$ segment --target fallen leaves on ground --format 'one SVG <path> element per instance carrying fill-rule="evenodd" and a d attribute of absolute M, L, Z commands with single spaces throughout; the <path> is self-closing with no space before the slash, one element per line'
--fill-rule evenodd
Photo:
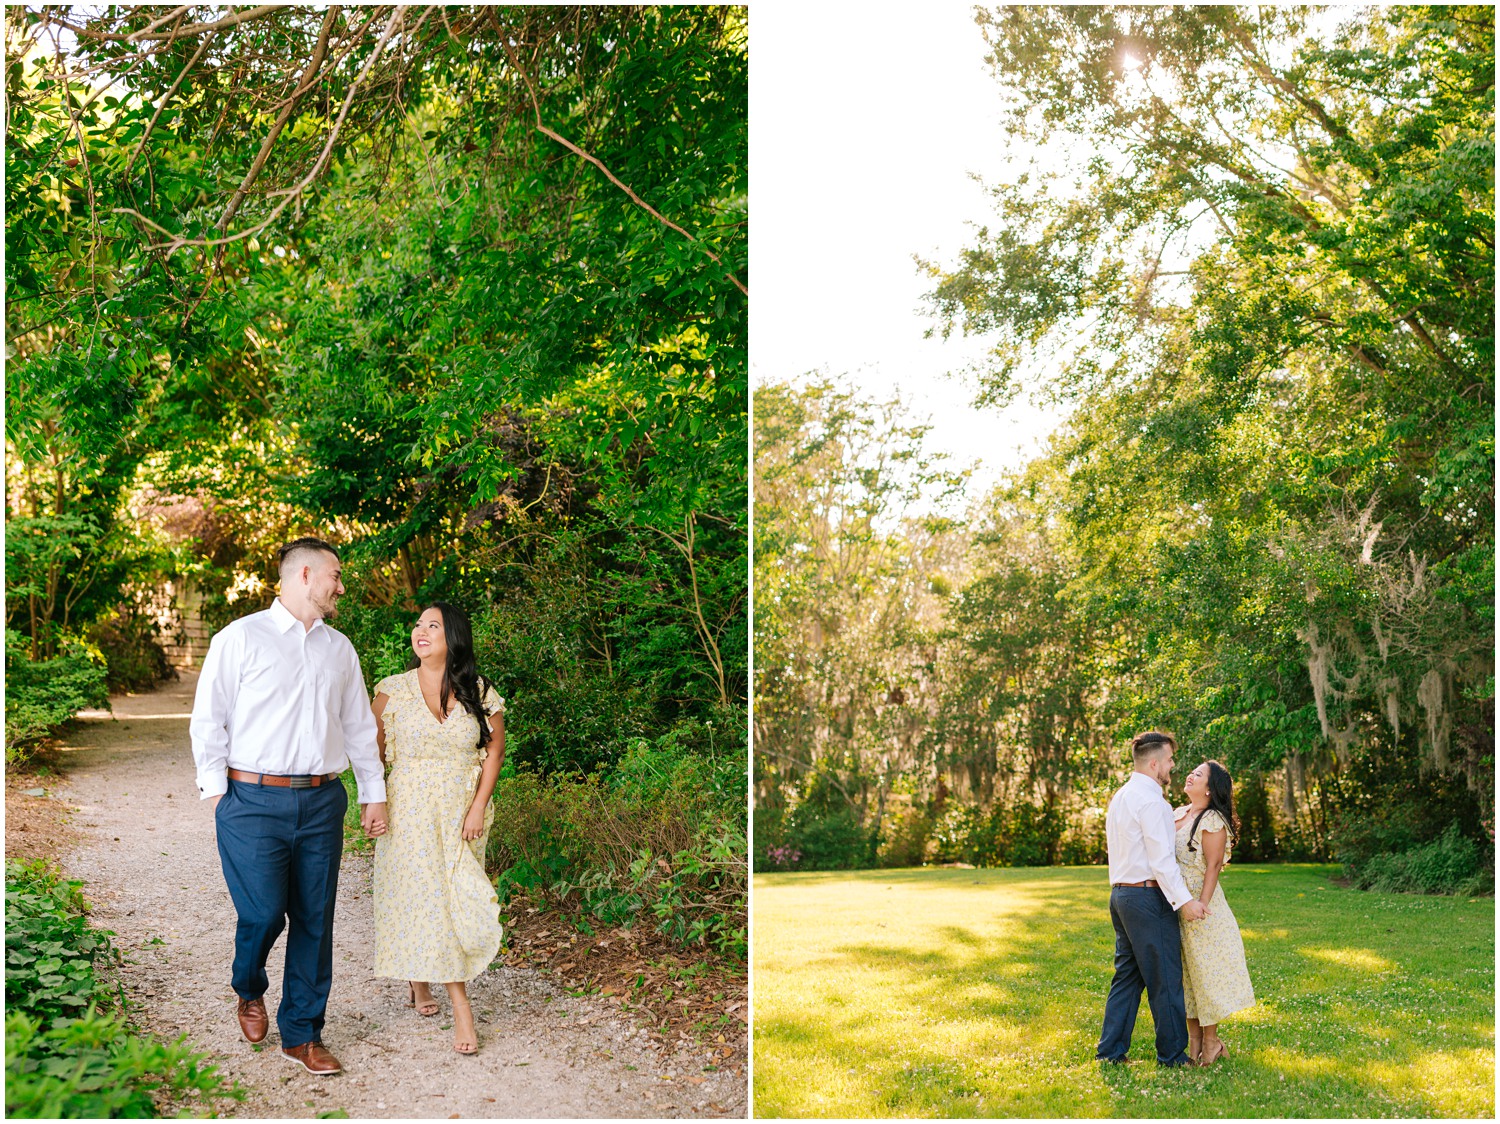
<path fill-rule="evenodd" d="M 559 924 L 559 917 L 517 904 L 503 913 L 506 931 L 503 958 L 508 966 L 546 970 L 567 989 L 605 996 L 648 1032 L 654 1042 L 670 1053 L 687 1046 L 700 1050 L 715 1068 L 744 1066 L 748 1037 L 748 983 L 745 965 L 686 950 L 659 934 L 635 929 L 610 929 L 591 936 Z"/>
<path fill-rule="evenodd" d="M 78 839 L 78 833 L 66 822 L 72 807 L 46 794 L 61 780 L 55 772 L 40 773 L 7 768 L 5 782 L 5 856 L 9 858 L 30 859 L 55 857 Z M 42 795 L 33 795 L 40 790 Z"/>

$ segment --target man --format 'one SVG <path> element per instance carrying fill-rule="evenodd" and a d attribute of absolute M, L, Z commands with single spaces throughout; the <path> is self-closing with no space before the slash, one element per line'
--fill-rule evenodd
<path fill-rule="evenodd" d="M 1106 1003 L 1102 1035 L 1095 1055 L 1104 1062 L 1125 1061 L 1144 986 L 1155 1025 L 1158 1064 L 1173 1066 L 1186 1065 L 1188 1039 L 1182 978 L 1180 932 L 1177 910 L 1190 921 L 1206 917 L 1206 910 L 1187 888 L 1176 863 L 1174 814 L 1161 789 L 1170 780 L 1176 743 L 1169 735 L 1153 731 L 1138 735 L 1133 741 L 1134 774 L 1109 802 L 1106 820 L 1111 915 L 1116 935 L 1115 972 Z"/>
<path fill-rule="evenodd" d="M 241 1031 L 250 1043 L 262 1042 L 268 1032 L 266 959 L 279 934 L 287 928 L 283 990 L 277 1016 L 282 1055 L 317 1075 L 339 1074 L 343 1068 L 320 1040 L 332 977 L 332 929 L 347 796 L 338 775 L 353 762 L 365 831 L 381 835 L 386 821 L 384 778 L 376 741 L 376 727 L 356 653 L 349 640 L 326 624 L 344 590 L 336 548 L 318 538 L 301 538 L 280 549 L 280 595 L 268 609 L 234 621 L 213 637 L 197 686 L 190 728 L 200 797 L 212 800 L 223 872 L 238 915 L 232 974 Z"/>

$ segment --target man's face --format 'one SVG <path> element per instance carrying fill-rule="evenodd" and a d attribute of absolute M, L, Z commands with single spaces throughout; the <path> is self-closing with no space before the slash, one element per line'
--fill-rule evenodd
<path fill-rule="evenodd" d="M 1151 759 L 1151 764 L 1155 766 L 1154 770 L 1149 770 L 1154 779 L 1159 783 L 1165 786 L 1169 781 L 1174 763 L 1175 747 L 1168 745 L 1165 751 Z"/>
<path fill-rule="evenodd" d="M 309 566 L 308 581 L 310 602 L 324 618 L 334 618 L 337 612 L 337 598 L 345 592 L 341 580 L 342 564 L 332 555 L 319 553 L 320 563 Z"/>

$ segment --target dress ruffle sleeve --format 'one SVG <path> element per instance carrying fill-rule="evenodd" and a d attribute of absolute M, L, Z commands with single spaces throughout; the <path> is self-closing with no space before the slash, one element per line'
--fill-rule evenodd
<path fill-rule="evenodd" d="M 395 760 L 396 739 L 393 735 L 392 720 L 400 711 L 404 695 L 404 675 L 395 675 L 385 678 L 375 685 L 375 693 L 387 695 L 387 701 L 382 713 L 382 726 L 384 730 L 384 756 L 387 766 Z"/>
<path fill-rule="evenodd" d="M 503 717 L 505 711 L 504 700 L 495 690 L 493 686 L 487 683 L 481 701 L 481 706 L 485 713 L 492 719 L 497 714 Z M 481 764 L 488 759 L 489 753 L 487 745 L 478 750 L 478 760 Z M 494 729 L 493 721 L 488 722 L 491 737 L 493 737 Z"/>
<path fill-rule="evenodd" d="M 1215 810 L 1209 809 L 1204 812 L 1192 837 L 1192 842 L 1198 847 L 1202 847 L 1202 836 L 1206 833 L 1225 831 L 1228 825 L 1221 814 Z M 1230 858 L 1230 849 L 1226 838 L 1225 862 Z"/>
<path fill-rule="evenodd" d="M 480 703 L 488 716 L 496 713 L 505 714 L 505 701 L 496 691 L 492 684 L 487 683 L 485 693 Z"/>

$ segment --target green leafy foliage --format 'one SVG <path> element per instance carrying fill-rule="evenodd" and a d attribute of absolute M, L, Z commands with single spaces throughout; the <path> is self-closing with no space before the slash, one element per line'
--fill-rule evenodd
<path fill-rule="evenodd" d="M 370 684 L 404 667 L 415 613 L 439 597 L 464 606 L 474 623 L 479 667 L 508 700 L 508 756 L 544 776 L 578 770 L 608 778 L 636 741 L 680 737 L 689 757 L 743 756 L 748 681 L 746 443 L 748 419 L 747 22 L 743 8 L 474 7 L 378 9 L 285 7 L 237 12 L 231 28 L 205 12 L 155 28 L 146 9 L 8 11 L 7 459 L 21 486 L 8 493 L 8 520 L 38 520 L 10 546 L 8 623 L 44 645 L 68 627 L 91 626 L 123 678 L 150 669 L 143 635 L 110 624 L 140 590 L 190 592 L 210 630 L 266 605 L 276 588 L 275 545 L 307 532 L 341 545 L 349 590 L 336 623 L 354 641 Z M 691 800 L 678 807 L 633 796 L 632 816 L 680 819 L 668 857 L 682 872 L 681 899 L 659 923 L 689 915 L 681 939 L 703 938 L 697 904 L 744 835 L 743 811 L 699 840 Z M 716 933 L 744 927 L 742 895 L 729 908 Z M 717 763 L 691 775 L 709 784 Z"/>
<path fill-rule="evenodd" d="M 652 743 L 637 739 L 617 766 L 605 773 L 542 775 L 524 768 L 502 776 L 496 790 L 496 815 L 488 856 L 503 896 L 534 891 L 558 908 L 616 926 L 644 922 L 679 943 L 706 947 L 722 955 L 743 959 L 746 953 L 746 843 L 743 826 L 743 759 L 733 754 L 707 755 L 696 745 L 708 732 L 692 724 L 676 728 Z"/>
<path fill-rule="evenodd" d="M 1456 823 L 1450 823 L 1439 837 L 1430 842 L 1405 851 L 1379 853 L 1348 869 L 1355 886 L 1387 892 L 1480 894 L 1493 893 L 1493 863 L 1485 864 L 1481 849 L 1473 840 L 1462 835 Z"/>
<path fill-rule="evenodd" d="M 55 1019 L 47 1022 L 8 1008 L 6 1020 L 6 1115 L 13 1119 L 62 1118 L 153 1118 L 160 1115 L 159 1100 L 205 1113 L 213 1100 L 234 1097 L 213 1065 L 203 1065 L 204 1055 L 191 1049 L 184 1041 L 165 1043 L 142 1037 L 122 1016 L 101 1014 L 91 1009 L 80 1017 Z"/>
<path fill-rule="evenodd" d="M 161 642 L 161 632 L 157 623 L 145 615 L 126 607 L 95 619 L 86 630 L 87 639 L 102 654 L 106 670 L 106 685 L 111 692 L 150 690 L 175 674 Z"/>
<path fill-rule="evenodd" d="M 62 654 L 51 659 L 35 660 L 30 657 L 30 643 L 23 634 L 6 629 L 5 733 L 8 764 L 17 764 L 26 758 L 30 747 L 53 732 L 81 709 L 108 707 L 107 666 L 97 652 L 74 643 Z"/>
<path fill-rule="evenodd" d="M 89 927 L 81 892 L 82 883 L 63 880 L 55 870 L 43 864 L 7 863 L 6 897 L 6 1009 L 24 1009 L 46 1021 L 59 1017 L 79 1015 L 103 994 L 96 967 L 101 967 L 110 953 L 109 933 Z"/>
<path fill-rule="evenodd" d="M 951 270 L 934 269 L 933 307 L 944 327 L 994 335 L 1002 361 L 990 375 L 992 394 L 1001 398 L 1016 367 L 1054 353 L 1091 317 L 1054 390 L 1077 406 L 1041 471 L 1061 478 L 1044 509 L 1059 520 L 1077 562 L 1067 595 L 1125 638 L 1107 672 L 1132 684 L 1114 710 L 1122 726 L 1170 725 L 1200 752 L 1249 768 L 1288 766 L 1292 793 L 1315 805 L 1355 751 L 1391 746 L 1464 773 L 1483 806 L 1492 790 L 1492 583 L 1468 579 L 1493 569 L 1493 180 L 1493 97 L 1456 95 L 1457 89 L 1488 91 L 1493 65 L 1492 10 L 1408 7 L 1372 19 L 1318 18 L 1312 9 L 1007 9 L 983 17 L 996 71 L 1012 93 L 1013 131 L 1054 142 L 1077 157 L 1078 180 L 1020 178 L 997 191 L 1000 222 Z M 1084 160 L 1099 129 L 1119 139 L 1116 157 Z M 1326 856 L 1327 831 L 1310 824 Z"/>
<path fill-rule="evenodd" d="M 794 852 L 798 857 L 794 865 L 801 870 L 844 870 L 869 866 L 875 849 L 873 835 L 853 809 L 843 808 L 821 811 L 804 804 L 793 811 L 777 844 Z"/>

